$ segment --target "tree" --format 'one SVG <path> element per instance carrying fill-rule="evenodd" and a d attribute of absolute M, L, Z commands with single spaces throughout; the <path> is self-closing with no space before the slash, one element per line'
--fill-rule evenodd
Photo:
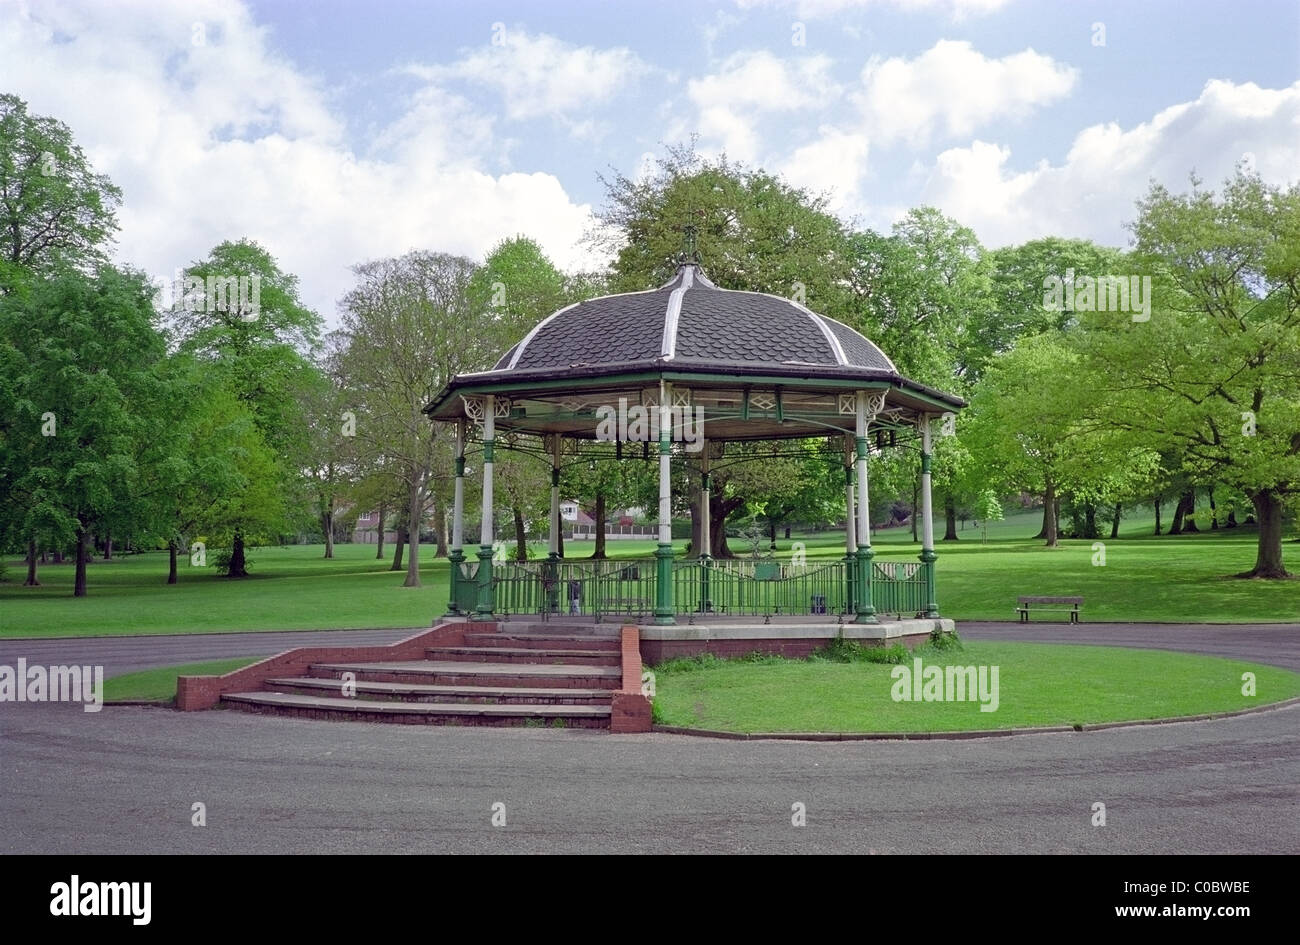
<path fill-rule="evenodd" d="M 1098 424 L 1142 434 L 1154 449 L 1175 449 L 1201 481 L 1212 481 L 1243 492 L 1252 502 L 1259 529 L 1255 566 L 1240 576 L 1272 579 L 1288 577 L 1282 554 L 1283 507 L 1300 491 L 1300 185 L 1279 189 L 1240 169 L 1217 197 L 1192 177 L 1190 193 L 1174 194 L 1155 184 L 1138 204 L 1139 216 L 1132 226 L 1141 271 L 1151 279 L 1149 319 L 1122 312 L 1094 312 L 1080 317 L 1086 331 L 1081 350 L 1094 385 L 1087 409 Z"/>
<path fill-rule="evenodd" d="M 992 359 L 973 401 L 970 440 L 983 465 L 985 480 L 1009 488 L 1041 495 L 1045 512 L 1045 543 L 1049 548 L 1058 545 L 1057 523 L 1054 511 L 1059 492 L 1070 483 L 1078 457 L 1087 452 L 1076 442 L 1081 433 L 1070 396 L 1078 356 L 1052 334 L 1024 337 L 1014 348 Z"/>
<path fill-rule="evenodd" d="M 670 280 L 686 243 L 685 227 L 692 226 L 702 264 L 710 279 L 720 287 L 798 297 L 805 304 L 832 317 L 844 312 L 849 298 L 843 286 L 850 270 L 843 226 L 827 209 L 827 197 L 809 194 L 763 171 L 721 157 L 715 160 L 700 157 L 691 146 L 673 147 L 657 162 L 655 174 L 635 180 L 619 174 L 604 180 L 607 204 L 596 214 L 599 225 L 589 236 L 591 242 L 616 254 L 610 281 L 611 292 L 641 291 Z"/>
<path fill-rule="evenodd" d="M 795 300 L 831 317 L 852 320 L 850 282 L 852 260 L 843 224 L 827 210 L 827 198 L 789 185 L 781 178 L 725 158 L 703 158 L 689 145 L 669 148 L 650 175 L 635 180 L 619 173 L 604 181 L 607 198 L 590 241 L 616 254 L 609 279 L 612 292 L 640 291 L 670 280 L 684 251 L 694 244 L 708 278 L 721 288 L 769 293 Z M 756 449 L 742 466 L 720 465 L 712 475 L 711 511 L 713 556 L 729 556 L 725 531 L 727 517 L 752 500 L 772 499 L 772 510 L 778 514 L 777 494 L 789 486 L 790 467 Z M 693 509 L 698 507 L 699 473 L 690 476 L 687 492 Z M 696 549 L 700 523 L 694 522 Z"/>
<path fill-rule="evenodd" d="M 483 314 L 501 353 L 518 341 L 535 325 L 570 301 L 569 290 L 565 277 L 544 254 L 536 242 L 524 235 L 499 242 L 470 278 L 467 291 L 469 305 L 475 311 Z"/>
<path fill-rule="evenodd" d="M 46 276 L 65 266 L 88 272 L 106 260 L 103 250 L 117 229 L 115 211 L 121 200 L 121 192 L 106 176 L 95 173 L 66 125 L 54 118 L 29 114 L 25 101 L 11 94 L 0 94 L 0 294 L 8 293 L 30 276 Z"/>
<path fill-rule="evenodd" d="M 1065 332 L 1078 322 L 1072 307 L 1044 305 L 1047 295 L 1045 287 L 1054 280 L 1096 278 L 1128 272 L 1130 265 L 1121 251 L 1083 240 L 1049 237 L 1027 242 L 1019 246 L 1001 248 L 990 253 L 992 304 L 972 313 L 965 346 L 964 373 L 975 383 L 991 359 L 998 354 L 1010 350 L 1020 338 L 1040 334 Z"/>
<path fill-rule="evenodd" d="M 333 333 L 328 340 L 337 347 L 327 353 L 324 366 L 307 372 L 303 389 L 303 412 L 309 434 L 306 443 L 304 467 L 312 490 L 316 519 L 324 537 L 326 559 L 333 559 L 337 514 L 341 500 L 358 471 L 354 445 L 356 416 L 349 408 L 349 395 L 343 388 L 340 363 L 343 339 Z"/>
<path fill-rule="evenodd" d="M 381 456 L 385 467 L 401 480 L 405 491 L 405 526 L 410 544 L 404 587 L 419 587 L 419 536 L 427 502 L 451 481 L 451 436 L 426 418 L 422 409 L 453 375 L 490 366 L 499 354 L 487 313 L 475 311 L 469 303 L 469 284 L 476 268 L 471 259 L 416 250 L 404 256 L 365 263 L 352 267 L 358 283 L 341 302 L 344 345 L 338 364 L 345 387 L 356 403 L 356 441 L 363 459 L 375 463 Z"/>
<path fill-rule="evenodd" d="M 18 447 L 8 451 L 19 460 L 9 494 L 21 502 L 17 530 L 34 542 L 36 536 L 48 535 L 61 544 L 76 543 L 75 597 L 85 596 L 89 542 L 93 534 L 123 509 L 135 503 L 141 475 L 139 457 L 164 420 L 168 393 L 160 373 L 167 353 L 164 340 L 153 324 L 152 294 L 142 276 L 103 267 L 93 279 L 73 271 L 36 283 L 29 292 L 8 297 L 0 307 L 0 335 L 19 354 L 20 372 L 11 384 L 15 412 L 3 439 Z M 30 566 L 34 572 L 34 544 L 29 544 Z"/>
<path fill-rule="evenodd" d="M 204 379 L 201 367 L 188 357 L 178 353 L 168 366 L 173 396 L 167 399 L 172 422 L 163 426 L 154 442 L 158 455 L 144 465 L 145 490 L 151 497 L 148 529 L 168 547 L 168 584 L 178 583 L 178 555 L 200 531 L 207 532 L 223 527 L 219 512 L 249 486 L 248 456 L 265 450 L 250 412 L 231 392 Z"/>
<path fill-rule="evenodd" d="M 265 535 L 281 529 L 305 504 L 304 470 L 309 433 L 303 414 L 304 392 L 312 382 L 314 368 L 310 360 L 319 342 L 320 318 L 299 299 L 297 277 L 282 271 L 269 252 L 250 240 L 218 244 L 207 258 L 188 267 L 170 312 L 183 351 L 209 366 L 215 377 L 247 407 L 273 462 L 258 466 L 271 481 L 248 493 L 250 507 L 241 510 L 237 501 L 227 504 L 233 521 Z M 244 526 L 228 530 L 231 542 L 230 578 L 246 577 Z"/>

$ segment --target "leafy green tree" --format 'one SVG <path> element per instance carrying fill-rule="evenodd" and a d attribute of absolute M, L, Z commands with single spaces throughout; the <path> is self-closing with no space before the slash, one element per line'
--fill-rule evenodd
<path fill-rule="evenodd" d="M 1119 311 L 1085 314 L 1084 366 L 1095 379 L 1095 395 L 1088 404 L 1089 415 L 1108 427 L 1144 434 L 1154 449 L 1173 449 L 1205 479 L 1242 491 L 1252 502 L 1259 529 L 1255 567 L 1241 576 L 1273 579 L 1287 577 L 1282 551 L 1283 513 L 1300 489 L 1300 185 L 1278 188 L 1240 169 L 1217 196 L 1194 179 L 1189 193 L 1175 194 L 1156 184 L 1139 203 L 1133 230 L 1142 273 L 1151 276 L 1151 311 L 1147 321 Z"/>
<path fill-rule="evenodd" d="M 976 382 L 989 362 L 997 354 L 1010 350 L 1021 337 L 1065 331 L 1077 323 L 1077 313 L 1065 307 L 1045 304 L 1049 294 L 1047 287 L 1053 279 L 1066 280 L 1072 272 L 1075 280 L 1127 274 L 1133 266 L 1121 251 L 1084 240 L 1049 237 L 990 252 L 992 304 L 973 313 L 966 339 L 965 373 Z"/>
<path fill-rule="evenodd" d="M 471 259 L 416 250 L 401 257 L 367 262 L 354 267 L 357 284 L 341 302 L 343 345 L 338 364 L 344 388 L 357 405 L 356 443 L 361 461 L 380 465 L 404 485 L 404 520 L 410 544 L 404 587 L 419 587 L 419 537 L 426 507 L 433 498 L 436 521 L 442 522 L 441 508 L 452 479 L 452 438 L 449 432 L 430 422 L 422 411 L 437 391 L 455 374 L 489 367 L 499 355 L 490 316 L 470 306 L 469 285 L 476 268 Z"/>
<path fill-rule="evenodd" d="M 222 530 L 230 535 L 231 551 L 228 574 L 233 578 L 248 576 L 245 561 L 246 527 L 265 537 L 280 532 L 298 517 L 307 495 L 303 474 L 310 435 L 303 414 L 304 393 L 315 379 L 311 359 L 319 342 L 320 318 L 299 299 L 297 277 L 283 271 L 268 251 L 249 239 L 219 244 L 205 259 L 187 267 L 170 311 L 181 349 L 210 367 L 216 377 L 247 407 L 269 452 L 270 464 L 256 464 L 271 481 L 245 493 L 250 505 L 241 510 L 237 500 L 226 504 L 237 527 Z"/>
<path fill-rule="evenodd" d="M 599 225 L 591 236 L 592 243 L 616 253 L 610 280 L 611 292 L 641 291 L 671 279 L 687 241 L 686 227 L 693 227 L 695 243 L 708 277 L 722 288 L 764 292 L 786 297 L 796 296 L 811 308 L 833 317 L 844 312 L 849 298 L 843 287 L 849 270 L 843 226 L 827 209 L 827 199 L 787 185 L 781 178 L 722 158 L 710 159 L 699 156 L 691 146 L 672 147 L 659 159 L 654 173 L 637 180 L 618 174 L 604 180 L 607 204 L 596 214 Z"/>
<path fill-rule="evenodd" d="M 1059 544 L 1055 507 L 1060 490 L 1069 484 L 1073 457 L 1078 454 L 1080 430 L 1072 402 L 1063 393 L 1077 374 L 1077 355 L 1052 334 L 1025 337 L 1014 348 L 996 357 L 988 366 L 973 403 L 970 442 L 982 462 L 986 481 L 998 484 L 999 491 L 1015 489 L 1043 497 L 1045 542 L 1049 548 Z"/>
<path fill-rule="evenodd" d="M 117 229 L 115 212 L 121 201 L 121 191 L 104 175 L 96 174 L 65 124 L 53 118 L 29 113 L 25 102 L 13 94 L 0 94 L 0 295 L 35 276 L 46 276 L 65 266 L 87 271 L 106 261 L 104 251 Z"/>
<path fill-rule="evenodd" d="M 178 556 L 201 532 L 205 534 L 225 526 L 220 513 L 251 485 L 248 458 L 266 451 L 249 410 L 234 394 L 204 374 L 202 367 L 191 358 L 180 353 L 172 358 L 168 371 L 172 396 L 168 399 L 169 421 L 160 427 L 151 445 L 154 454 L 144 465 L 143 490 L 149 497 L 148 529 L 168 547 L 168 584 L 178 583 Z"/>
<path fill-rule="evenodd" d="M 852 260 L 844 225 L 828 211 L 826 198 L 789 185 L 781 178 L 727 159 L 701 157 L 691 146 L 670 147 L 650 175 L 635 180 L 618 173 L 605 181 L 606 200 L 591 241 L 615 254 L 609 282 L 613 292 L 640 291 L 670 280 L 682 256 L 693 245 L 709 278 L 722 288 L 762 292 L 793 299 L 831 317 L 852 321 L 850 282 Z M 743 511 L 750 500 L 784 517 L 781 505 L 789 501 L 791 466 L 756 449 L 747 452 L 738 445 L 736 456 L 746 455 L 749 469 L 729 461 L 714 471 L 710 510 L 712 555 L 722 557 L 730 555 L 726 539 L 726 516 Z M 683 479 L 698 549 L 699 524 L 693 511 L 699 507 L 699 472 Z"/>
<path fill-rule="evenodd" d="M 542 251 L 536 242 L 524 235 L 499 242 L 470 279 L 467 292 L 469 304 L 474 311 L 483 313 L 501 353 L 518 341 L 537 323 L 569 302 L 569 293 L 565 277 Z"/>
<path fill-rule="evenodd" d="M 19 501 L 17 531 L 26 536 L 49 535 L 57 544 L 76 543 L 75 597 L 86 595 L 86 568 L 91 537 L 125 507 L 133 507 L 141 476 L 139 457 L 164 420 L 167 389 L 160 374 L 166 355 L 165 341 L 154 325 L 151 292 L 141 276 L 103 267 L 94 278 L 71 272 L 34 284 L 30 292 L 8 297 L 0 308 L 0 335 L 18 356 L 21 370 L 8 385 L 15 409 L 5 434 L 9 455 L 19 460 L 8 493 Z"/>

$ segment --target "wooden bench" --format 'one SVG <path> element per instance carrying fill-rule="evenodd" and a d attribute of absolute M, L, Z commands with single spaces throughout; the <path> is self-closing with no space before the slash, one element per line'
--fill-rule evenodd
<path fill-rule="evenodd" d="M 1063 596 L 1019 596 L 1017 609 L 1021 623 L 1027 623 L 1029 619 L 1030 605 L 1034 606 L 1036 612 L 1065 612 L 1069 614 L 1069 623 L 1076 625 L 1079 621 L 1080 609 L 1083 603 L 1083 597 Z"/>

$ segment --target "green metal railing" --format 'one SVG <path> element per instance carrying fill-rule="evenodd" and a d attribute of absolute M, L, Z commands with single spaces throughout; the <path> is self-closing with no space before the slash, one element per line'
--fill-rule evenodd
<path fill-rule="evenodd" d="M 873 561 L 872 586 L 872 602 L 877 614 L 894 614 L 902 616 L 917 616 L 923 614 L 926 608 L 926 594 L 925 565 L 921 562 L 877 561 Z"/>
<path fill-rule="evenodd" d="M 804 566 L 764 558 L 716 560 L 674 559 L 672 572 L 675 613 L 749 616 L 848 615 L 853 613 L 849 567 L 844 560 L 820 561 Z M 657 564 L 653 558 L 598 560 L 553 560 L 493 562 L 492 572 L 495 612 L 502 615 L 581 616 L 604 618 L 645 618 L 654 612 Z M 920 562 L 876 561 L 872 571 L 872 601 L 877 614 L 907 616 L 923 614 L 926 606 L 926 565 Z"/>
<path fill-rule="evenodd" d="M 847 600 L 843 561 L 821 562 L 806 566 L 796 566 L 773 559 L 730 559 L 705 563 L 697 560 L 674 562 L 674 597 L 678 613 L 707 613 L 748 616 L 769 615 L 804 615 L 841 614 L 846 612 Z"/>
<path fill-rule="evenodd" d="M 608 616 L 642 617 L 653 612 L 655 588 L 655 565 L 653 559 L 560 561 L 496 562 L 493 567 L 493 582 L 497 613 L 504 615 L 574 615 L 601 618 Z"/>

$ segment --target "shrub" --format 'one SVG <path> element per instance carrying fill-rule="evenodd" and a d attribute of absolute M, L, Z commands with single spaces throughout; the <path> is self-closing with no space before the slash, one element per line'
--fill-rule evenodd
<path fill-rule="evenodd" d="M 218 550 L 212 555 L 211 564 L 219 574 L 225 575 L 229 574 L 233 553 L 233 549 L 223 548 Z M 254 560 L 248 555 L 246 550 L 245 555 L 245 568 L 250 570 Z"/>
<path fill-rule="evenodd" d="M 955 631 L 950 634 L 944 632 L 940 630 L 933 630 L 930 635 L 928 646 L 935 650 L 958 650 L 962 649 L 962 642 Z"/>
<path fill-rule="evenodd" d="M 711 653 L 705 653 L 690 657 L 679 657 L 662 662 L 651 668 L 658 675 L 666 675 L 676 673 L 694 672 L 706 669 L 716 668 L 726 662 Z"/>
<path fill-rule="evenodd" d="M 864 645 L 858 641 L 845 639 L 841 636 L 832 640 L 825 646 L 814 651 L 811 658 L 840 663 L 855 663 L 860 662 L 886 664 L 901 664 L 907 661 L 911 655 L 905 646 L 897 643 L 888 648 Z"/>

